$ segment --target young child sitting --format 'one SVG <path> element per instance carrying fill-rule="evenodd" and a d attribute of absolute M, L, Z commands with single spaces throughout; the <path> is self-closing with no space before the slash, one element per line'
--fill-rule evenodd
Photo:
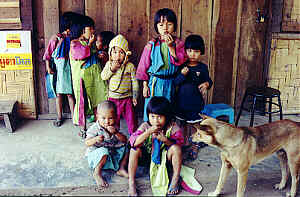
<path fill-rule="evenodd" d="M 161 163 L 163 166 L 163 160 L 159 157 L 163 158 L 163 154 L 160 153 L 160 151 L 166 152 L 166 160 L 172 165 L 173 173 L 170 185 L 165 192 L 171 195 L 178 194 L 179 192 L 179 182 L 182 159 L 181 145 L 183 144 L 184 140 L 181 130 L 173 120 L 172 117 L 170 102 L 164 97 L 153 96 L 147 106 L 147 113 L 149 121 L 142 123 L 135 133 L 129 139 L 131 146 L 128 169 L 129 171 L 129 190 L 128 192 L 129 196 L 137 196 L 135 178 L 139 158 L 143 157 L 143 161 L 152 157 L 152 161 L 156 164 Z M 158 175 L 159 172 L 155 172 L 151 176 L 151 169 L 153 166 L 151 162 L 150 173 L 150 179 L 152 183 L 152 177 L 167 175 L 163 172 Z M 152 188 L 153 194 L 158 194 L 154 190 L 153 184 L 151 184 Z M 163 177 L 162 180 L 168 180 L 168 177 Z M 166 186 L 168 186 L 167 182 Z"/>
<path fill-rule="evenodd" d="M 128 42 L 123 35 L 118 35 L 112 39 L 109 45 L 109 60 L 106 64 L 101 74 L 102 80 L 109 80 L 108 91 L 108 99 L 116 104 L 117 108 L 117 114 L 116 125 L 120 127 L 120 120 L 121 116 L 126 120 L 128 128 L 128 133 L 131 135 L 135 131 L 137 127 L 137 123 L 133 107 L 137 105 L 137 100 L 139 87 L 138 86 L 138 82 L 135 76 L 136 72 L 135 66 L 130 62 L 128 62 L 128 57 L 131 53 L 128 47 Z"/>
<path fill-rule="evenodd" d="M 124 177 L 129 177 L 125 167 L 128 161 L 128 153 L 126 149 L 127 137 L 118 131 L 115 126 L 116 120 L 116 107 L 114 103 L 110 101 L 104 101 L 97 105 L 97 120 L 87 131 L 87 135 L 85 141 L 87 148 L 86 154 L 89 166 L 93 171 L 93 175 L 98 187 L 108 187 L 108 183 L 104 180 L 101 173 L 102 169 L 111 169 L 118 172 L 117 174 Z"/>
<path fill-rule="evenodd" d="M 96 45 L 98 52 L 98 58 L 100 59 L 101 65 L 102 66 L 104 67 L 109 58 L 108 51 L 110 41 L 115 37 L 115 34 L 113 32 L 109 31 L 103 31 L 97 34 L 96 35 Z"/>

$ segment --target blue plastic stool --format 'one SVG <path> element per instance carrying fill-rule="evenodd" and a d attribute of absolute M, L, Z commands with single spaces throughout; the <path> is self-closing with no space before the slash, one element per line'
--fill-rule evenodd
<path fill-rule="evenodd" d="M 206 115 L 211 117 L 216 118 L 219 116 L 224 115 L 229 117 L 229 123 L 232 124 L 233 124 L 234 120 L 234 111 L 232 107 L 226 104 L 220 103 L 218 104 L 209 104 L 205 105 L 203 111 L 202 109 L 202 113 Z"/>

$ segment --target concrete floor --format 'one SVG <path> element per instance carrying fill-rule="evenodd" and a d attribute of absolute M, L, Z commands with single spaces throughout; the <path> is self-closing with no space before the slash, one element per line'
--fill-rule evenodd
<path fill-rule="evenodd" d="M 0 128 L 0 195 L 99 195 L 99 191 L 95 191 L 95 183 L 89 169 L 84 155 L 85 151 L 85 146 L 83 141 L 77 134 L 78 128 L 73 125 L 71 120 L 67 120 L 60 128 L 53 128 L 51 120 L 28 120 L 22 122 L 14 133 L 8 133 L 4 127 Z M 284 196 L 285 193 L 272 190 L 272 185 L 280 181 L 280 170 L 277 158 L 273 156 L 257 165 L 253 166 L 249 172 L 249 178 L 247 184 L 247 196 L 256 196 L 260 195 L 269 196 Z M 213 190 L 216 185 L 220 168 L 220 161 L 218 151 L 210 147 L 206 147 L 199 152 L 197 162 L 186 163 L 197 170 L 201 170 L 197 176 L 199 182 L 203 185 L 204 189 L 201 195 L 206 195 L 208 192 Z M 114 189 L 108 191 L 108 193 L 104 191 L 103 195 L 113 194 L 122 195 L 127 195 L 127 180 L 123 178 L 119 177 L 108 171 L 104 175 Z M 151 195 L 151 190 L 149 190 L 149 179 L 143 168 L 140 168 L 138 174 L 139 190 L 149 191 L 142 194 L 144 195 Z M 236 185 L 236 173 L 232 173 L 224 189 L 226 191 L 224 196 L 234 196 Z M 249 116 L 247 113 L 242 115 L 239 126 L 249 126 Z M 259 116 L 255 116 L 255 125 L 259 125 L 267 122 L 267 117 Z M 294 115 L 287 115 L 283 117 L 289 119 L 300 121 L 300 116 Z M 121 131 L 126 132 L 125 122 L 121 122 Z M 280 119 L 276 115 L 273 120 Z M 189 195 L 185 191 L 182 195 Z"/>

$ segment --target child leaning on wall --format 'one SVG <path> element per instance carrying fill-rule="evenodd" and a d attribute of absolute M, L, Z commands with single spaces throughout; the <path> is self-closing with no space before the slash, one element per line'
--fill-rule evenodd
<path fill-rule="evenodd" d="M 106 64 L 101 74 L 102 80 L 109 80 L 108 91 L 108 99 L 116 104 L 117 108 L 117 117 L 116 124 L 120 127 L 120 120 L 121 116 L 126 120 L 128 128 L 128 133 L 131 135 L 135 131 L 137 127 L 137 123 L 133 107 L 137 105 L 137 100 L 139 87 L 138 86 L 138 82 L 136 78 L 136 71 L 135 67 L 132 63 L 128 61 L 128 57 L 131 53 L 128 47 L 128 42 L 123 35 L 118 34 L 115 38 L 114 37 L 111 41 L 109 45 L 109 60 Z"/>
<path fill-rule="evenodd" d="M 102 169 L 111 169 L 117 172 L 118 176 L 128 177 L 128 173 L 125 167 L 128 161 L 127 141 L 127 137 L 123 134 L 119 132 L 115 125 L 116 121 L 116 107 L 114 103 L 110 101 L 104 101 L 98 105 L 97 110 L 97 120 L 87 131 L 87 136 L 85 140 L 85 143 L 87 147 L 86 154 L 89 166 L 93 171 L 93 175 L 98 187 L 108 187 L 108 183 L 102 176 Z"/>
<path fill-rule="evenodd" d="M 167 98 L 172 103 L 175 92 L 174 81 L 178 67 L 186 61 L 186 55 L 184 49 L 184 43 L 180 39 L 175 36 L 177 25 L 177 19 L 175 13 L 171 10 L 167 8 L 164 8 L 157 11 L 154 18 L 154 27 L 155 31 L 159 34 L 157 38 L 151 39 L 146 45 L 143 51 L 140 61 L 138 65 L 136 78 L 143 81 L 143 95 L 145 99 L 144 112 L 144 121 L 148 121 L 146 110 L 147 105 L 152 96 L 163 96 Z"/>
<path fill-rule="evenodd" d="M 53 126 L 60 127 L 63 122 L 62 113 L 63 95 L 67 96 L 71 114 L 73 118 L 74 102 L 72 86 L 71 69 L 69 60 L 70 38 L 70 29 L 72 22 L 70 17 L 69 19 L 69 15 L 74 15 L 77 13 L 67 12 L 60 18 L 60 32 L 52 36 L 46 48 L 43 58 L 45 60 L 47 73 L 46 76 L 46 86 L 47 90 L 48 98 L 56 98 L 56 103 L 57 119 L 53 122 Z"/>

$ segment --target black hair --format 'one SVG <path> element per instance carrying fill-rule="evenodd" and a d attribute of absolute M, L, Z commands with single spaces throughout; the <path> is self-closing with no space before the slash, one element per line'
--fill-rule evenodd
<path fill-rule="evenodd" d="M 115 37 L 115 36 L 114 32 L 110 31 L 103 31 L 101 32 L 95 36 L 100 36 L 102 38 L 102 42 L 103 46 L 109 46 L 110 41 Z"/>
<path fill-rule="evenodd" d="M 95 23 L 93 19 L 91 17 L 76 13 L 74 13 L 71 18 L 71 28 L 70 26 L 71 34 L 71 38 L 74 39 L 78 38 L 83 34 L 85 27 L 95 27 Z"/>
<path fill-rule="evenodd" d="M 173 114 L 171 109 L 171 105 L 168 99 L 164 97 L 160 96 L 155 96 L 151 98 L 147 106 L 146 110 L 148 119 L 149 119 L 149 114 L 151 113 L 160 115 L 164 115 L 166 119 L 166 127 L 170 123 L 173 117 Z"/>
<path fill-rule="evenodd" d="M 159 10 L 158 10 L 155 15 L 154 18 L 154 27 L 156 32 L 159 33 L 157 28 L 157 24 L 161 21 L 161 17 L 165 17 L 168 22 L 170 22 L 174 23 L 174 29 L 176 32 L 177 26 L 177 19 L 176 15 L 173 10 L 167 8 L 163 8 Z"/>
<path fill-rule="evenodd" d="M 203 55 L 205 54 L 205 46 L 203 38 L 199 35 L 190 35 L 186 38 L 185 43 L 185 49 L 189 49 L 200 50 L 202 56 Z"/>
<path fill-rule="evenodd" d="M 70 12 L 65 12 L 60 18 L 59 26 L 59 30 L 61 33 L 67 30 L 68 29 L 70 29 L 72 24 L 72 17 L 78 13 Z"/>

